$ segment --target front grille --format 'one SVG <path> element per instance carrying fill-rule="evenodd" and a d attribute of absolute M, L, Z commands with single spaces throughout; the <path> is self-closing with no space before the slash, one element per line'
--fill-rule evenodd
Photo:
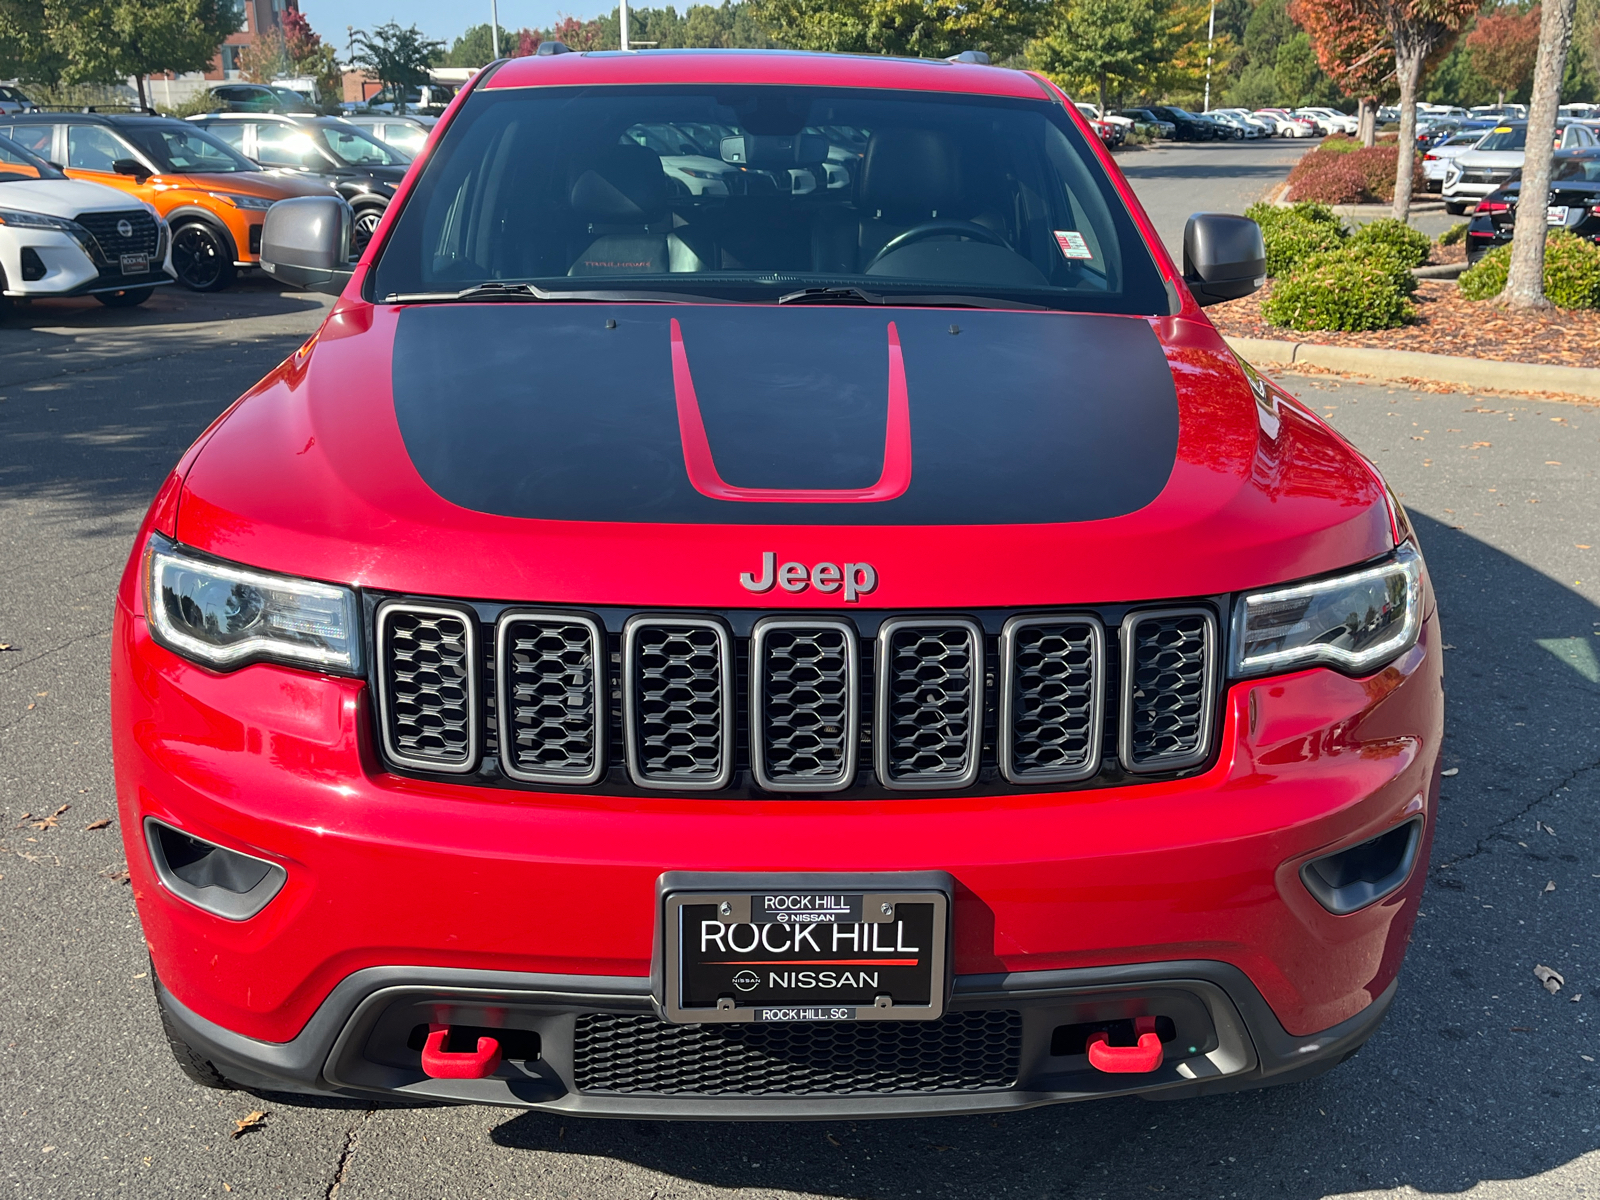
<path fill-rule="evenodd" d="M 671 1025 L 649 1015 L 583 1014 L 577 1019 L 574 1043 L 574 1081 L 581 1092 L 719 1095 L 831 1095 L 989 1091 L 1011 1087 L 1017 1078 L 1021 1038 L 1021 1015 L 1012 1009 L 951 1013 L 936 1021 L 886 1021 L 704 1025 Z"/>
<path fill-rule="evenodd" d="M 733 675 L 730 635 L 724 626 L 710 619 L 637 617 L 630 620 L 624 631 L 624 706 L 629 772 L 640 785 L 680 790 L 720 789 L 730 782 L 733 766 L 733 705 L 729 687 Z"/>
<path fill-rule="evenodd" d="M 158 226 L 155 218 L 144 209 L 79 214 L 74 220 L 91 233 L 99 249 L 95 264 L 105 273 L 121 274 L 120 255 L 134 253 L 148 255 L 153 270 L 157 269 Z M 123 236 L 119 227 L 125 221 L 130 231 L 129 236 Z"/>
<path fill-rule="evenodd" d="M 880 631 L 876 707 L 878 776 L 884 786 L 894 788 L 944 788 L 968 786 L 976 779 L 981 751 L 983 679 L 983 637 L 980 629 L 971 620 L 891 620 Z"/>
<path fill-rule="evenodd" d="M 1214 688 L 1216 625 L 1211 612 L 1200 608 L 1136 614 L 1123 624 L 1123 685 L 1122 758 L 1128 769 L 1137 772 L 1169 770 L 1195 764 L 1206 757 Z"/>
<path fill-rule="evenodd" d="M 1193 770 L 1211 755 L 1221 675 L 1217 609 L 1210 604 L 1158 609 L 1118 608 L 1096 612 L 908 616 L 731 612 L 680 616 L 602 609 L 583 612 L 375 597 L 374 678 L 384 754 L 393 767 L 422 772 L 469 773 L 484 783 L 760 793 L 881 795 L 896 790 L 1116 785 L 1130 777 Z"/>
<path fill-rule="evenodd" d="M 474 768 L 478 738 L 476 620 L 461 610 L 421 604 L 391 603 L 379 609 L 376 631 L 383 668 L 379 678 L 380 720 L 385 751 L 397 763 L 425 770 L 464 772 Z"/>

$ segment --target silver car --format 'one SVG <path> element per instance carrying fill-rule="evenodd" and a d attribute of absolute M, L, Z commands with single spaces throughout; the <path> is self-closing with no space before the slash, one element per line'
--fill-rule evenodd
<path fill-rule="evenodd" d="M 1507 122 L 1488 131 L 1477 145 L 1455 156 L 1446 166 L 1442 191 L 1447 213 L 1460 216 L 1472 205 L 1516 176 L 1524 165 L 1527 122 Z M 1558 121 L 1554 149 L 1584 149 L 1600 145 L 1593 130 L 1579 122 Z"/>

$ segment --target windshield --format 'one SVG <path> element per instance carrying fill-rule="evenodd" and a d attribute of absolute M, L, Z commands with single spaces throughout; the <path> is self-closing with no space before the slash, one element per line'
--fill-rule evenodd
<path fill-rule="evenodd" d="M 347 165 L 361 166 L 382 165 L 405 165 L 410 159 L 402 152 L 377 140 L 358 127 L 341 123 L 331 123 L 318 127 L 327 146 L 336 159 Z"/>
<path fill-rule="evenodd" d="M 1481 151 L 1516 151 L 1525 149 L 1526 141 L 1526 126 L 1514 127 L 1501 126 L 1491 130 L 1475 148 Z"/>
<path fill-rule="evenodd" d="M 1553 181 L 1571 181 L 1600 182 L 1600 158 L 1585 157 L 1557 160 L 1552 177 Z"/>
<path fill-rule="evenodd" d="M 1164 313 L 1169 308 L 1162 281 L 1125 207 L 1063 109 L 1045 101 L 840 89 L 711 85 L 484 90 L 474 94 L 447 132 L 395 225 L 375 269 L 373 296 L 451 293 L 483 284 L 527 283 L 547 291 L 597 289 L 771 302 L 807 289 L 842 288 L 856 303 L 902 295 L 921 303 L 997 301 L 1101 312 Z"/>
<path fill-rule="evenodd" d="M 42 179 L 65 179 L 65 175 L 46 161 L 7 137 L 0 136 L 0 183 Z"/>
<path fill-rule="evenodd" d="M 294 89 L 278 86 L 274 86 L 269 89 L 278 100 L 283 109 L 288 112 L 313 113 L 317 111 L 314 106 L 310 104 L 306 96 Z"/>
<path fill-rule="evenodd" d="M 149 156 L 161 172 L 218 173 L 255 172 L 261 168 L 197 126 L 175 124 L 168 126 L 127 127 L 122 131 Z"/>

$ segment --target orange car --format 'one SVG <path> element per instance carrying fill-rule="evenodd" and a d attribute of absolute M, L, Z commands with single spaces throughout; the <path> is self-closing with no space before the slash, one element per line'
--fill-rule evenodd
<path fill-rule="evenodd" d="M 62 165 L 68 176 L 116 187 L 154 205 L 172 229 L 172 266 L 179 282 L 196 291 L 219 291 L 232 281 L 238 269 L 257 266 L 265 211 L 277 200 L 298 196 L 335 194 L 326 184 L 266 171 L 193 124 L 174 119 L 130 114 L 86 113 L 31 113 L 0 117 L 0 131 L 46 160 Z"/>

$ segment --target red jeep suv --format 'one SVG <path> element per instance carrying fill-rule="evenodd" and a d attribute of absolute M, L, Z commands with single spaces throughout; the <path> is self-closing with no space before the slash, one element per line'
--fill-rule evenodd
<path fill-rule="evenodd" d="M 537 56 L 491 65 L 456 99 L 357 264 L 349 261 L 350 211 L 337 197 L 286 200 L 268 214 L 262 260 L 278 278 L 341 293 L 319 332 L 217 420 L 183 457 L 150 508 L 118 592 L 112 686 L 117 778 L 128 859 L 171 1047 L 195 1081 L 315 1094 L 404 1096 L 636 1118 L 872 1117 L 1000 1110 L 1124 1093 L 1170 1098 L 1307 1078 L 1354 1054 L 1388 1010 L 1420 898 L 1437 799 L 1443 692 L 1436 604 L 1407 517 L 1372 466 L 1315 415 L 1233 356 L 1200 307 L 1259 287 L 1265 255 L 1254 223 L 1219 213 L 1191 217 L 1180 270 L 1074 105 L 1042 77 L 970 62 L 744 52 L 572 53 L 547 43 Z"/>

